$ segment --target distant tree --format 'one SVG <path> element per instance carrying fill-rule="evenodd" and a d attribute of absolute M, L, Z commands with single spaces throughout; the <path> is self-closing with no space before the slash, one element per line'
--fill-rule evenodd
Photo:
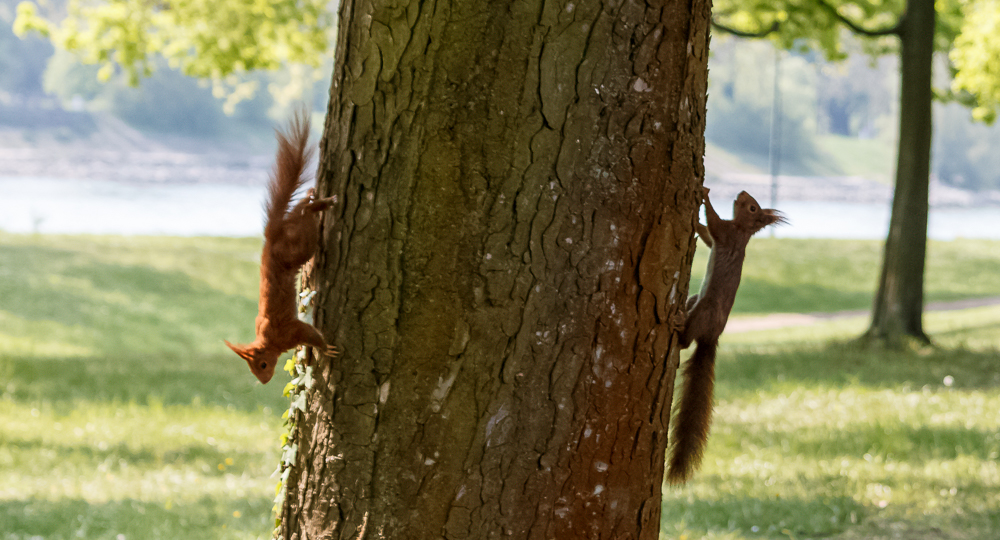
<path fill-rule="evenodd" d="M 933 154 L 933 165 L 935 174 L 943 182 L 966 189 L 979 190 L 1000 189 L 1000 177 L 996 174 L 1000 169 L 1000 153 L 995 149 L 1000 148 L 1000 128 L 996 124 L 986 125 L 980 122 L 970 122 L 968 118 L 968 110 L 957 103 L 939 103 L 935 108 L 935 134 Z"/>
<path fill-rule="evenodd" d="M 753 154 L 763 160 L 767 159 L 769 148 L 769 132 L 772 101 L 770 94 L 773 83 L 773 71 L 760 69 L 760 62 L 771 63 L 774 51 L 763 43 L 748 43 L 744 40 L 718 39 L 712 42 L 712 52 L 709 103 L 710 113 L 707 120 L 706 140 L 734 152 Z M 782 125 L 784 135 L 781 139 L 781 156 L 787 156 L 783 163 L 786 171 L 804 169 L 819 159 L 813 120 L 816 116 L 815 81 L 808 69 L 784 69 L 781 84 L 782 94 L 786 96 L 788 104 L 783 109 L 783 116 L 789 120 Z M 804 67 L 809 61 L 804 58 L 791 58 L 788 63 Z"/>
<path fill-rule="evenodd" d="M 964 4 L 951 0 L 941 0 L 935 10 L 935 0 L 777 0 L 719 0 L 715 5 L 716 27 L 736 34 L 751 37 L 769 37 L 783 48 L 811 48 L 824 51 L 831 59 L 844 57 L 841 34 L 845 29 L 867 39 L 866 49 L 873 54 L 897 51 L 900 56 L 900 118 L 895 187 L 889 232 L 885 245 L 884 259 L 870 327 L 864 337 L 872 341 L 894 343 L 908 337 L 925 343 L 929 341 L 922 328 L 923 284 L 926 249 L 929 181 L 932 131 L 931 104 L 934 94 L 932 87 L 932 60 L 935 51 L 950 51 L 972 45 L 956 39 L 962 27 Z M 963 69 L 970 70 L 975 67 L 968 63 Z"/>
<path fill-rule="evenodd" d="M 816 86 L 817 100 L 823 129 L 828 133 L 844 136 L 867 137 L 874 136 L 877 130 L 875 123 L 876 119 L 893 111 L 893 101 L 897 99 L 889 88 L 896 86 L 891 77 L 883 75 L 882 69 L 896 63 L 881 61 L 882 67 L 876 66 L 873 58 L 865 58 L 856 40 L 852 39 L 849 48 L 851 56 L 841 61 L 828 62 L 817 59 L 817 82 Z"/>
<path fill-rule="evenodd" d="M 52 54 L 52 45 L 45 40 L 37 38 L 29 39 L 19 39 L 11 30 L 14 19 L 14 4 L 8 0 L 0 0 L 0 90 L 24 96 L 33 96 L 42 95 L 41 76 L 45 64 L 44 60 Z"/>

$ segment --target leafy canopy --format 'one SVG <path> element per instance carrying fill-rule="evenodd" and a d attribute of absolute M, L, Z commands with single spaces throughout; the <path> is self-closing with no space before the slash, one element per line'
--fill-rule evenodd
<path fill-rule="evenodd" d="M 842 42 L 845 20 L 858 23 L 871 30 L 884 30 L 892 27 L 898 22 L 898 14 L 904 10 L 905 0 L 845 2 L 841 0 L 734 0 L 717 0 L 713 3 L 714 21 L 742 33 L 765 35 L 779 47 L 790 50 L 821 50 L 830 60 L 838 60 L 847 57 Z M 876 54 L 888 52 L 892 44 L 891 40 L 878 39 L 867 42 L 871 52 Z"/>
<path fill-rule="evenodd" d="M 996 39 L 1000 32 L 1000 0 L 973 0 L 965 3 L 964 10 L 965 15 L 961 30 L 949 55 L 955 71 L 952 87 L 956 92 L 966 92 L 975 97 L 977 102 L 972 112 L 974 118 L 988 122 L 992 122 L 1000 105 L 1000 42 Z"/>
<path fill-rule="evenodd" d="M 39 5 L 27 0 L 18 5 L 14 31 L 19 35 L 37 31 L 50 39 L 56 47 L 75 52 L 84 63 L 101 65 L 97 78 L 105 82 L 120 68 L 133 86 L 152 73 L 156 55 L 162 55 L 172 67 L 189 76 L 213 80 L 219 93 L 223 84 L 237 85 L 235 75 L 256 70 L 275 70 L 288 63 L 299 63 L 317 66 L 327 52 L 333 19 L 324 0 L 68 0 L 64 18 L 58 22 L 39 13 Z M 249 90 L 236 86 L 235 94 Z"/>
<path fill-rule="evenodd" d="M 898 24 L 906 9 L 907 0 L 715 0 L 713 9 L 715 22 L 738 33 L 768 37 L 779 47 L 791 50 L 820 50 L 831 60 L 843 59 L 846 54 L 842 39 L 846 30 L 866 39 L 863 43 L 867 52 L 873 55 L 895 52 L 898 47 Z M 934 39 L 935 50 L 947 54 L 951 62 L 952 81 L 950 91 L 939 92 L 939 97 L 957 100 L 973 108 L 973 116 L 978 120 L 992 122 L 1000 105 L 1000 42 L 994 38 L 1000 33 L 1000 0 L 935 0 L 937 21 Z"/>

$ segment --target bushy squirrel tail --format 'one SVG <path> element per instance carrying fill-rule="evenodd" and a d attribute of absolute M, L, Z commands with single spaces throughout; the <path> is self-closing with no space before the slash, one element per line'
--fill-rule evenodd
<path fill-rule="evenodd" d="M 266 223 L 264 233 L 265 238 L 272 241 L 281 236 L 281 225 L 293 197 L 304 183 L 303 173 L 312 156 L 312 148 L 308 148 L 310 125 L 306 110 L 296 112 L 285 131 L 276 132 L 278 144 L 276 162 L 268 183 L 268 195 L 265 206 Z"/>
<path fill-rule="evenodd" d="M 714 369 L 718 339 L 706 343 L 698 342 L 694 351 L 684 367 L 681 394 L 672 423 L 670 453 L 667 469 L 667 479 L 670 484 L 681 484 L 687 482 L 701 463 L 708 437 L 712 414 L 714 382 Z"/>

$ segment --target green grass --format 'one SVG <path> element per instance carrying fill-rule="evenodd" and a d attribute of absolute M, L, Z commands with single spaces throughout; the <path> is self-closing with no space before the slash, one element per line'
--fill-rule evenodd
<path fill-rule="evenodd" d="M 753 239 L 749 245 L 739 292 L 733 310 L 735 316 L 778 312 L 801 313 L 870 309 L 882 260 L 882 243 L 877 241 L 854 240 L 777 239 L 762 237 Z M 946 301 L 970 298 L 1000 296 L 1000 241 L 982 240 L 962 240 L 953 242 L 929 241 L 925 285 L 925 301 Z M 709 250 L 699 242 L 692 270 L 692 293 L 697 291 L 706 268 Z"/>
<path fill-rule="evenodd" d="M 170 538 L 269 538 L 274 480 L 270 476 L 279 460 L 280 415 L 288 405 L 277 385 L 257 385 L 244 364 L 223 345 L 222 337 L 243 342 L 252 338 L 260 241 L 256 239 L 200 239 L 0 235 L 0 538 Z"/>
<path fill-rule="evenodd" d="M 888 184 L 892 179 L 896 163 L 896 148 L 894 142 L 885 138 L 871 139 L 865 139 L 835 135 L 819 135 L 816 140 L 818 146 L 832 163 L 833 174 L 848 176 L 861 176 Z"/>
<path fill-rule="evenodd" d="M 927 314 L 924 322 L 937 347 L 896 352 L 859 348 L 849 341 L 865 329 L 865 316 L 806 327 L 724 335 L 717 372 L 715 420 L 702 469 L 685 488 L 664 488 L 662 537 L 694 539 L 817 538 L 994 539 L 1000 533 L 1000 306 Z"/>
<path fill-rule="evenodd" d="M 817 135 L 814 140 L 815 152 L 811 155 L 784 156 L 779 166 L 781 175 L 805 176 L 859 176 L 887 184 L 891 183 L 896 165 L 896 149 L 894 141 L 885 138 L 865 139 L 835 135 Z M 713 144 L 709 141 L 707 145 L 707 155 L 713 160 L 727 170 L 758 174 L 769 174 L 770 167 L 767 154 L 742 153 Z"/>
<path fill-rule="evenodd" d="M 221 341 L 252 338 L 260 240 L 0 235 L 0 539 L 147 539 L 269 539 L 282 410 L 288 407 L 279 382 L 260 386 Z M 998 538 L 1000 525 L 1000 307 L 926 315 L 927 326 L 938 348 L 888 353 L 854 348 L 846 342 L 865 328 L 864 316 L 807 327 L 725 335 L 719 359 L 716 418 L 703 468 L 688 487 L 664 489 L 663 537 L 695 539 L 816 538 Z M 752 241 L 737 310 L 744 315 L 774 311 L 808 312 L 868 308 L 881 253 L 876 242 L 775 240 L 763 238 Z M 927 292 L 931 300 L 1000 295 L 1000 242 L 961 241 L 931 244 Z M 701 247 L 695 269 L 703 272 L 706 250 Z"/>

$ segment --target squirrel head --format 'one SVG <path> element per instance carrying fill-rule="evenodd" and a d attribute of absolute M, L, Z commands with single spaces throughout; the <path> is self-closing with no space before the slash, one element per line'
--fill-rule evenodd
<path fill-rule="evenodd" d="M 749 230 L 751 235 L 759 231 L 769 225 L 781 223 L 788 223 L 786 219 L 779 211 L 772 209 L 762 209 L 755 199 L 745 191 L 741 191 L 734 202 L 733 221 L 742 227 Z"/>
<path fill-rule="evenodd" d="M 224 340 L 227 346 L 247 362 L 249 368 L 254 375 L 263 384 L 268 383 L 273 376 L 277 360 L 277 356 L 267 349 L 241 345 L 236 345 Z"/>

